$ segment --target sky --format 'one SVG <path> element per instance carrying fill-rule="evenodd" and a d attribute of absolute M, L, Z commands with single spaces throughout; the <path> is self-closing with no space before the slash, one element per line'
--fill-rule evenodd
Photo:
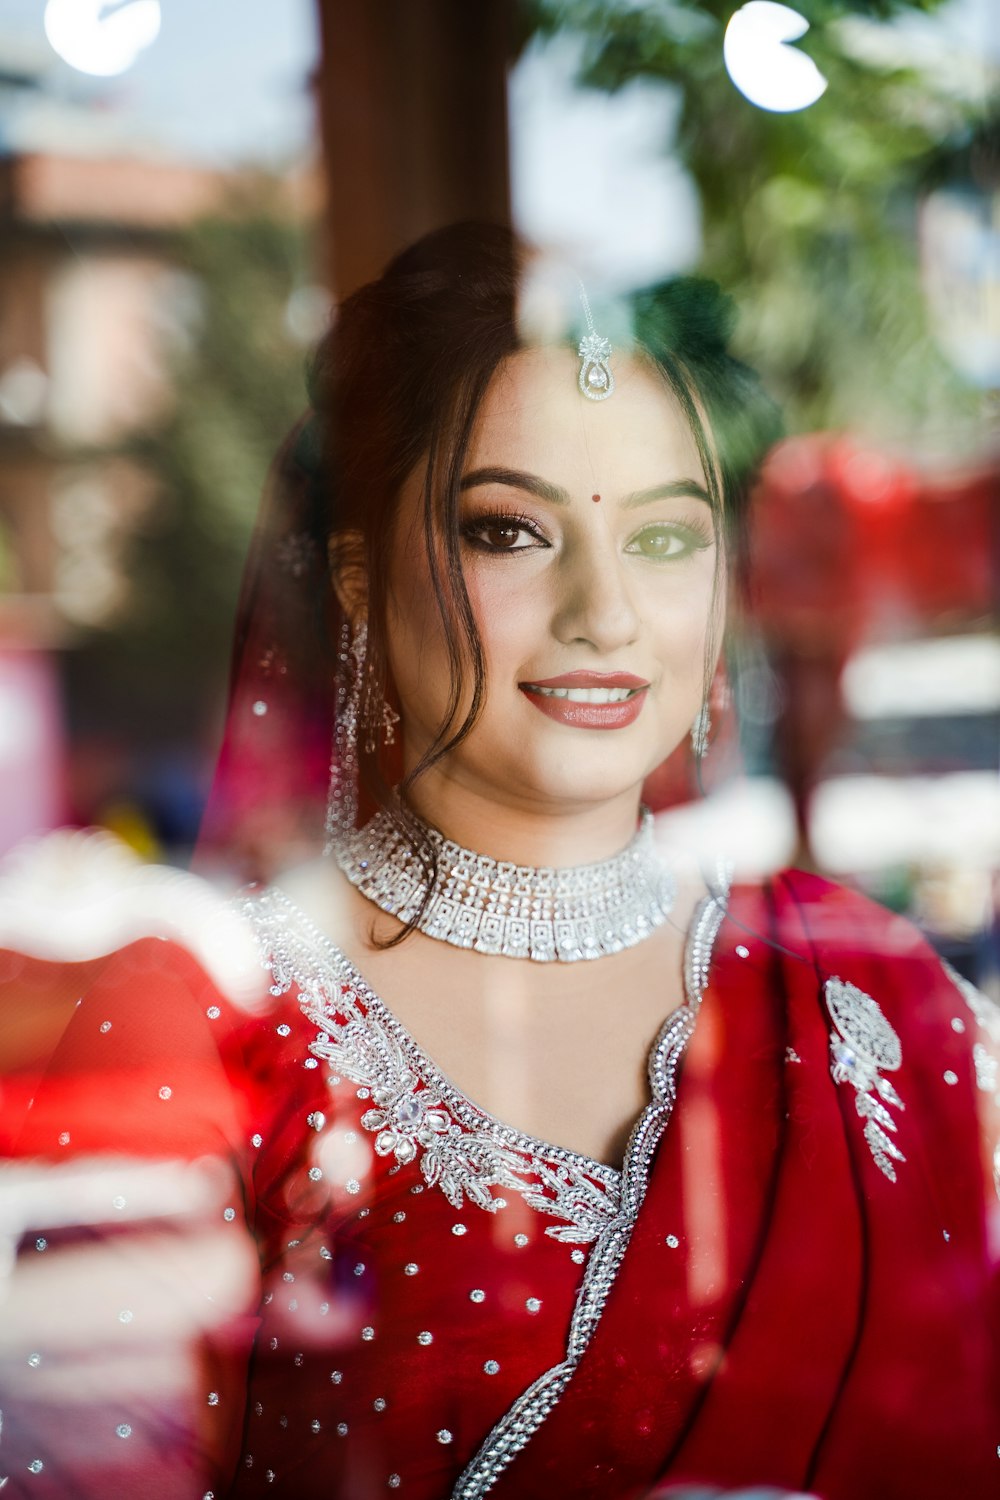
<path fill-rule="evenodd" d="M 307 82 L 318 55 L 316 0 L 161 0 L 161 34 L 125 74 L 109 79 L 87 78 L 56 57 L 43 31 L 44 0 L 0 0 L 0 69 L 41 68 L 46 75 L 44 95 L 0 95 L 0 151 L 22 148 L 115 152 L 127 148 L 225 167 L 246 163 L 281 168 L 314 150 L 315 124 Z M 517 225 L 531 240 L 567 248 L 612 291 L 646 282 L 651 274 L 687 270 L 698 261 L 700 233 L 697 196 L 678 163 L 665 150 L 672 137 L 677 101 L 670 90 L 638 81 L 612 96 L 574 89 L 574 43 L 558 37 L 547 48 L 534 48 L 514 72 L 510 93 L 512 192 Z M 946 41 L 960 52 L 959 70 L 975 74 L 977 57 L 1000 59 L 1000 26 L 995 25 L 995 0 L 955 0 L 931 17 L 912 17 L 895 32 L 879 34 L 880 48 L 902 46 L 941 71 Z M 83 8 L 100 0 L 66 0 Z"/>
<path fill-rule="evenodd" d="M 306 83 L 318 50 L 315 0 L 161 0 L 161 31 L 157 40 L 126 73 L 115 79 L 89 81 L 53 56 L 43 29 L 44 0 L 0 0 L 0 65 L 32 55 L 48 69 L 48 84 L 79 98 L 102 98 L 106 128 L 122 127 L 131 135 L 145 136 L 172 154 L 223 165 L 249 160 L 272 164 L 302 151 L 313 136 L 313 121 Z M 905 29 L 922 38 L 927 49 L 940 48 L 943 36 L 962 42 L 970 54 L 1000 59 L 1000 27 L 996 23 L 996 0 L 953 0 L 942 13 L 906 22 Z M 636 137 L 638 113 L 652 105 L 638 106 L 634 94 L 617 113 L 606 111 L 600 128 Z M 522 86 L 519 97 L 523 108 L 537 116 L 541 107 L 530 103 L 531 89 Z M 545 129 L 558 127 L 554 116 Z M 73 0 L 84 8 L 89 0 Z"/>
<path fill-rule="evenodd" d="M 317 55 L 318 41 L 314 0 L 162 0 L 160 36 L 124 75 L 109 79 L 88 79 L 54 57 L 43 28 L 44 0 L 0 0 L 0 65 L 34 57 L 50 69 L 48 84 L 77 98 L 103 98 L 106 124 L 149 139 L 174 156 L 226 166 L 246 161 L 273 164 L 299 154 L 310 140 L 313 128 L 307 81 Z"/>

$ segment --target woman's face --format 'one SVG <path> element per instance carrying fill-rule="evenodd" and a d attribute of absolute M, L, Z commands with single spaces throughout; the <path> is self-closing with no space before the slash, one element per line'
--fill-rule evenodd
<path fill-rule="evenodd" d="M 487 677 L 484 710 L 470 733 L 433 774 L 463 792 L 512 809 L 563 812 L 637 794 L 644 779 L 688 733 L 702 702 L 707 651 L 725 592 L 717 572 L 716 529 L 696 443 L 678 404 L 654 375 L 638 363 L 617 362 L 615 395 L 603 402 L 586 401 L 577 388 L 578 361 L 568 349 L 522 351 L 501 365 L 482 405 L 465 463 L 460 518 L 462 565 L 485 656 Z M 451 676 L 444 629 L 436 604 L 423 539 L 422 468 L 404 485 L 390 560 L 389 661 L 401 708 L 407 769 L 432 742 L 446 714 Z"/>

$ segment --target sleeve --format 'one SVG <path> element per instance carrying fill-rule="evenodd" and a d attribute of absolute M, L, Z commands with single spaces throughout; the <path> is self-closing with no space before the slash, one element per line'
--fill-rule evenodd
<path fill-rule="evenodd" d="M 0 1336 L 0 1391 L 3 1419 L 0 1476 L 6 1494 L 64 1500 L 123 1494 L 166 1500 L 220 1491 L 240 1434 L 246 1365 L 258 1296 L 258 1263 L 246 1226 L 246 1111 L 238 1072 L 224 1038 L 238 1023 L 223 996 L 183 947 L 160 939 L 144 939 L 89 967 L 69 1020 L 22 1109 L 23 1123 L 9 1139 L 0 1177 L 0 1230 L 8 1282 Z M 24 990 L 14 983 L 4 998 L 5 1015 L 24 1003 Z"/>
<path fill-rule="evenodd" d="M 993 1238 L 996 1259 L 1000 1262 L 1000 1006 L 944 961 L 942 967 L 962 998 L 963 1010 L 951 1023 L 956 1030 L 959 1024 L 970 1034 L 972 1056 L 983 1145 L 984 1173 L 992 1189 L 988 1197 L 993 1200 L 991 1218 L 996 1227 Z"/>
<path fill-rule="evenodd" d="M 815 970 L 817 1005 L 822 1006 L 830 1047 L 824 1063 L 836 1092 L 856 1185 L 863 1290 L 858 1339 L 815 1477 L 819 1493 L 851 1494 L 856 1473 L 866 1474 L 868 1493 L 991 1495 L 995 1492 L 1000 1411 L 1000 1237 L 992 1164 L 996 1143 L 996 1081 L 988 1039 L 993 1007 L 942 967 L 941 959 L 912 923 L 857 894 L 807 873 L 789 872 L 780 878 L 808 940 L 803 953 Z M 889 1442 L 885 1436 L 901 1421 L 919 1433 L 919 1441 Z M 791 926 L 777 936 L 790 950 L 796 947 Z"/>

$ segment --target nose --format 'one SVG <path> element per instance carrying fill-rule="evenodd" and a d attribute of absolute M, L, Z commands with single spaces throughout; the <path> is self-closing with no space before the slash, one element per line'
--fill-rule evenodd
<path fill-rule="evenodd" d="M 640 619 L 631 591 L 624 561 L 611 537 L 596 532 L 588 537 L 576 539 L 565 551 L 556 570 L 557 595 L 552 628 L 557 639 L 564 644 L 584 643 L 602 654 L 608 654 L 635 641 L 639 633 Z"/>

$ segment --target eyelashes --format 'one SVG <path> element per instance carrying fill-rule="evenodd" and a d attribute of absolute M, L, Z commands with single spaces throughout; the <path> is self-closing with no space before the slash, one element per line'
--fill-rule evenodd
<path fill-rule="evenodd" d="M 471 549 L 488 556 L 507 556 L 547 549 L 552 545 L 535 518 L 506 508 L 497 507 L 481 510 L 460 524 L 459 535 Z M 654 562 L 679 562 L 712 546 L 716 539 L 713 526 L 674 521 L 668 522 L 658 521 L 639 527 L 624 545 L 624 552 Z"/>
<path fill-rule="evenodd" d="M 476 550 L 492 555 L 501 555 L 527 551 L 550 545 L 533 518 L 504 509 L 491 510 L 481 510 L 477 515 L 466 520 L 460 527 L 460 537 Z M 517 538 L 527 536 L 529 542 L 517 545 Z"/>

